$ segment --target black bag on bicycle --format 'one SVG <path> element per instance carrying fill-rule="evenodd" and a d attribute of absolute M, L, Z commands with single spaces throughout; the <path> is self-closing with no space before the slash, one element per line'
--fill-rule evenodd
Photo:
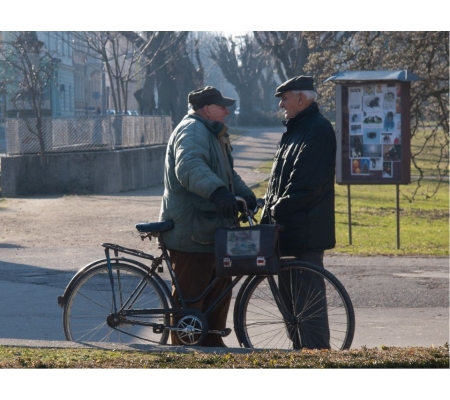
<path fill-rule="evenodd" d="M 278 273 L 280 268 L 280 255 L 278 239 L 279 235 L 279 227 L 276 225 L 253 225 L 255 226 L 230 228 L 217 228 L 215 232 L 215 243 L 216 275 L 220 277 L 247 275 L 274 275 Z"/>

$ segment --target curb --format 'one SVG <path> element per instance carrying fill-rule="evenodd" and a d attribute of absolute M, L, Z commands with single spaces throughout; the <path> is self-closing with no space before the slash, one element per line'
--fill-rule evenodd
<path fill-rule="evenodd" d="M 0 339 L 0 346 L 11 347 L 42 348 L 55 349 L 84 349 L 109 350 L 113 351 L 118 350 L 124 351 L 155 352 L 195 353 L 216 354 L 224 354 L 229 353 L 244 354 L 262 351 L 258 349 L 212 347 L 190 346 L 181 346 L 141 344 L 122 345 L 115 343 L 91 342 L 87 342 L 79 343 L 67 341 L 23 340 L 25 339 Z"/>

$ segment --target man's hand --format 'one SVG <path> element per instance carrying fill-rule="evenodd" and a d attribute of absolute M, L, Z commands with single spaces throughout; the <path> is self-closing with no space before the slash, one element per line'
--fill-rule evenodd
<path fill-rule="evenodd" d="M 246 201 L 247 209 L 253 212 L 254 212 L 257 205 L 257 202 L 255 197 L 251 196 L 245 196 L 244 199 Z"/>
<path fill-rule="evenodd" d="M 234 195 L 230 192 L 223 186 L 215 190 L 209 199 L 216 207 L 220 217 L 222 218 L 233 219 L 238 216 L 238 203 Z"/>
<path fill-rule="evenodd" d="M 256 198 L 255 198 L 251 196 L 244 196 L 243 198 L 245 201 L 246 205 L 246 209 L 253 212 L 256 207 Z M 238 208 L 239 212 L 244 213 L 245 209 L 243 204 L 240 200 L 238 203 Z"/>
<path fill-rule="evenodd" d="M 256 224 L 257 221 L 253 216 L 254 211 L 257 206 L 257 201 L 255 197 L 251 196 L 244 196 L 243 199 L 245 200 L 246 204 L 247 210 L 250 211 L 250 216 Z M 239 210 L 242 214 L 239 220 L 239 222 L 245 223 L 249 222 L 247 213 L 244 213 L 244 207 L 242 203 L 243 202 L 238 202 L 239 208 Z"/>

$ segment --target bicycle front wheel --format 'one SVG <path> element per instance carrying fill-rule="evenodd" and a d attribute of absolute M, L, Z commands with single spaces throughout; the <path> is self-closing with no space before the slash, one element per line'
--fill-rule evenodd
<path fill-rule="evenodd" d="M 243 345 L 248 348 L 271 349 L 285 349 L 289 350 L 306 348 L 311 349 L 326 349 L 341 350 L 350 348 L 353 338 L 355 326 L 354 310 L 349 296 L 345 289 L 335 276 L 328 271 L 309 263 L 296 260 L 283 263 L 279 275 L 271 277 L 255 277 L 246 287 L 242 295 L 237 316 L 237 324 Z"/>
<path fill-rule="evenodd" d="M 63 313 L 63 323 L 65 335 L 67 340 L 78 342 L 107 342 L 129 344 L 146 343 L 151 342 L 166 345 L 168 337 L 168 331 L 164 329 L 153 329 L 153 325 L 167 325 L 169 317 L 162 314 L 149 315 L 139 314 L 128 317 L 120 314 L 119 310 L 124 309 L 132 311 L 146 309 L 157 309 L 168 308 L 168 302 L 159 283 L 143 270 L 134 266 L 114 261 L 112 265 L 112 283 L 106 262 L 87 271 L 78 278 L 67 295 Z"/>

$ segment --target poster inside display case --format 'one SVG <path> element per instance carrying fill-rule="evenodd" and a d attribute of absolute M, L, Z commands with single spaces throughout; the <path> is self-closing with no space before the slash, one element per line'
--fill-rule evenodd
<path fill-rule="evenodd" d="M 402 107 L 403 102 L 409 103 L 409 93 L 405 96 L 406 83 L 400 82 L 365 82 L 360 84 L 341 85 L 341 128 L 337 127 L 340 148 L 337 165 L 340 170 L 337 174 L 339 183 L 382 183 L 410 183 L 410 139 L 408 126 L 409 122 L 409 111 Z"/>

